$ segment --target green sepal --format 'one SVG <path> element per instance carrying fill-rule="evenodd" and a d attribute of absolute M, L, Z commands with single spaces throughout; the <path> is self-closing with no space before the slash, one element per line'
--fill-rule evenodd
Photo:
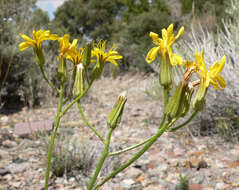
<path fill-rule="evenodd" d="M 95 79 L 99 79 L 102 73 L 104 68 L 104 64 L 101 64 L 97 62 L 95 66 L 92 71 L 92 77 Z"/>
<path fill-rule="evenodd" d="M 160 59 L 161 60 L 160 65 L 160 84 L 166 89 L 171 89 L 173 85 L 173 78 L 172 65 L 170 63 L 169 57 L 167 53 L 166 55 L 162 55 Z"/>
<path fill-rule="evenodd" d="M 45 63 L 45 59 L 42 49 L 38 49 L 36 51 L 34 48 L 34 53 L 36 58 L 36 62 L 38 66 L 42 68 L 43 67 Z"/>

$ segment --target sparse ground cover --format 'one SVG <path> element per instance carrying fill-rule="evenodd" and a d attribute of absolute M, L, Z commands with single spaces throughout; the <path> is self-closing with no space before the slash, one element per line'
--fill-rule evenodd
<path fill-rule="evenodd" d="M 211 190 L 216 189 L 220 190 L 224 189 L 239 190 L 239 145 L 236 143 L 227 142 L 218 136 L 192 136 L 190 131 L 187 129 L 172 133 L 166 133 L 151 147 L 147 153 L 129 168 L 115 177 L 108 183 L 102 187 L 102 190 L 113 189 L 117 190 L 136 189 L 158 189 L 174 189 L 180 187 L 179 182 L 187 178 L 189 182 L 190 189 L 202 189 Z M 157 98 L 153 98 L 146 95 L 145 90 L 151 83 L 152 76 L 128 73 L 115 79 L 109 78 L 103 78 L 95 82 L 87 97 L 82 100 L 85 113 L 96 128 L 103 133 L 106 126 L 105 120 L 116 98 L 121 92 L 126 90 L 128 98 L 121 124 L 115 131 L 112 138 L 111 149 L 118 150 L 135 143 L 154 134 L 162 113 L 161 107 L 162 101 Z M 40 134 L 33 134 L 28 138 L 20 138 L 14 135 L 14 125 L 17 123 L 54 119 L 57 107 L 57 105 L 52 104 L 36 109 L 24 109 L 20 112 L 8 115 L 0 115 L 1 126 L 0 131 L 0 189 L 8 190 L 12 189 L 41 189 L 44 185 L 45 164 L 46 150 L 49 138 L 48 133 Z M 85 125 L 78 112 L 77 106 L 64 117 L 58 133 L 52 160 L 57 165 L 52 164 L 53 170 L 51 176 L 49 189 L 84 189 L 86 183 L 96 163 L 98 154 L 102 150 L 103 146 Z M 118 164 L 130 158 L 131 152 L 128 153 L 107 161 L 103 170 L 100 176 L 105 176 Z M 84 144 L 88 144 L 90 148 L 85 148 Z M 197 121 L 193 125 L 198 125 Z"/>

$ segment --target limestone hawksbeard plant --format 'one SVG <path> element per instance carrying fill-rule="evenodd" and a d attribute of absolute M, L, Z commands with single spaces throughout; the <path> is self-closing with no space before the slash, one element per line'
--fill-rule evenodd
<path fill-rule="evenodd" d="M 43 78 L 52 89 L 57 91 L 59 95 L 59 100 L 54 127 L 49 144 L 45 177 L 45 190 L 48 189 L 50 166 L 51 168 L 51 160 L 55 137 L 62 117 L 69 111 L 74 104 L 78 105 L 80 115 L 87 125 L 104 145 L 104 148 L 94 172 L 88 184 L 88 190 L 99 189 L 102 185 L 129 166 L 143 155 L 158 139 L 164 132 L 172 132 L 177 130 L 188 124 L 195 116 L 200 111 L 202 111 L 206 103 L 206 99 L 207 91 L 211 84 L 215 90 L 222 90 L 226 87 L 226 83 L 224 79 L 220 74 L 224 67 L 226 60 L 225 55 L 220 61 L 216 61 L 208 70 L 204 60 L 204 52 L 201 53 L 195 52 L 195 60 L 188 60 L 173 52 L 172 45 L 184 33 L 184 27 L 180 29 L 175 37 L 172 24 L 166 29 L 162 29 L 162 35 L 161 39 L 158 34 L 151 32 L 149 35 L 156 46 L 149 51 L 146 57 L 146 63 L 155 62 L 160 65 L 159 77 L 164 93 L 164 110 L 161 121 L 157 127 L 157 130 L 154 135 L 136 144 L 114 152 L 110 152 L 110 145 L 112 133 L 118 128 L 124 111 L 124 107 L 127 101 L 126 92 L 122 92 L 117 99 L 111 111 L 108 115 L 106 121 L 105 135 L 100 134 L 87 118 L 84 114 L 81 105 L 81 100 L 91 87 L 96 79 L 101 77 L 105 64 L 110 63 L 118 67 L 118 61 L 123 57 L 118 53 L 115 44 L 111 48 L 107 48 L 107 42 L 102 40 L 95 42 L 86 44 L 85 47 L 79 47 L 77 38 L 70 42 L 70 35 L 66 34 L 61 37 L 55 34 L 50 34 L 50 30 L 45 30 L 33 31 L 31 38 L 23 34 L 20 35 L 25 41 L 19 45 L 19 49 L 22 51 L 32 46 L 37 64 L 39 67 Z M 45 62 L 44 53 L 42 45 L 45 40 L 53 40 L 59 44 L 59 48 L 57 78 L 60 84 L 59 87 L 49 81 L 45 74 L 44 68 Z M 140 149 L 129 159 L 107 176 L 100 180 L 97 180 L 106 158 L 118 155 L 137 148 Z M 74 81 L 72 90 L 73 100 L 69 100 L 67 105 L 63 107 L 63 99 L 64 91 L 71 75 Z M 171 92 L 174 79 L 172 69 L 174 66 L 181 67 L 185 67 L 183 75 L 174 92 Z M 194 112 L 181 124 L 175 126 L 175 123 L 179 118 L 187 116 L 191 108 Z M 192 75 L 198 76 L 197 80 L 192 81 Z"/>

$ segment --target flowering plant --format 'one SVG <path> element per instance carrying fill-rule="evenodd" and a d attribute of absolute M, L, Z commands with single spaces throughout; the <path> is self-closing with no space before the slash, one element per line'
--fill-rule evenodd
<path fill-rule="evenodd" d="M 190 122 L 198 112 L 203 110 L 206 100 L 207 90 L 210 84 L 217 90 L 223 90 L 226 86 L 226 82 L 220 74 L 225 64 L 226 59 L 224 55 L 220 63 L 216 62 L 207 70 L 204 59 L 204 52 L 201 53 L 195 52 L 195 61 L 184 60 L 180 55 L 173 53 L 172 46 L 175 41 L 185 32 L 183 27 L 179 30 L 178 34 L 174 37 L 173 28 L 173 23 L 166 29 L 162 29 L 162 39 L 158 34 L 151 32 L 149 34 L 156 46 L 149 51 L 146 57 L 146 62 L 150 63 L 156 60 L 159 54 L 160 74 L 160 82 L 164 91 L 164 112 L 160 123 L 155 134 L 139 143 L 118 151 L 114 152 L 109 151 L 111 136 L 115 129 L 120 123 L 125 104 L 127 100 L 125 91 L 120 94 L 106 120 L 107 123 L 106 136 L 101 135 L 85 116 L 81 106 L 81 100 L 91 87 L 96 79 L 100 77 L 107 62 L 118 65 L 117 60 L 122 59 L 114 45 L 107 51 L 106 42 L 101 40 L 94 44 L 89 43 L 83 48 L 78 47 L 76 38 L 71 43 L 69 34 L 65 34 L 62 38 L 55 34 L 50 34 L 49 30 L 41 30 L 37 31 L 33 30 L 33 39 L 23 34 L 20 35 L 25 41 L 18 46 L 22 51 L 32 46 L 37 63 L 44 79 L 50 87 L 58 92 L 59 96 L 59 102 L 54 127 L 49 145 L 45 178 L 45 190 L 48 189 L 49 174 L 53 147 L 55 138 L 61 119 L 74 104 L 77 104 L 80 114 L 87 125 L 104 145 L 104 149 L 88 185 L 88 190 L 98 189 L 105 183 L 126 168 L 143 155 L 164 132 L 168 131 L 170 132 L 178 130 Z M 45 61 L 42 44 L 46 40 L 54 40 L 59 42 L 59 49 L 57 78 L 60 83 L 60 87 L 56 86 L 46 77 L 44 69 Z M 96 181 L 106 157 L 117 155 L 141 147 L 126 163 L 124 163 L 101 181 Z M 63 98 L 64 90 L 69 78 L 70 72 L 72 72 L 72 76 L 74 81 L 72 93 L 74 98 L 64 109 L 63 104 Z M 181 80 L 177 86 L 175 91 L 171 93 L 174 82 L 172 67 L 177 66 L 185 66 L 184 73 Z M 194 111 L 188 119 L 179 125 L 174 127 L 175 122 L 180 118 L 187 115 L 191 107 Z M 199 80 L 191 81 L 192 74 L 199 76 Z M 93 69 L 88 69 L 91 64 Z M 197 95 L 193 96 L 195 90 Z M 193 99 L 193 103 L 191 105 L 191 99 Z M 74 65 L 70 66 L 69 62 Z"/>

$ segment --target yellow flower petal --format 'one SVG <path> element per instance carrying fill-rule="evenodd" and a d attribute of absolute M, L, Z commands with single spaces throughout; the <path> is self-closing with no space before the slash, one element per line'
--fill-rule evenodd
<path fill-rule="evenodd" d="M 224 78 L 219 75 L 216 77 L 216 79 L 217 81 L 222 88 L 225 88 L 226 87 L 226 83 L 224 79 Z"/>
<path fill-rule="evenodd" d="M 153 47 L 148 53 L 146 57 L 147 64 L 148 63 L 150 63 L 156 59 L 158 52 L 160 48 L 161 47 Z"/>
<path fill-rule="evenodd" d="M 184 31 L 184 27 L 181 27 L 178 33 L 175 38 L 177 39 L 181 36 Z"/>
<path fill-rule="evenodd" d="M 21 52 L 22 51 L 30 47 L 31 46 L 27 43 L 25 42 L 21 42 L 23 43 L 19 44 L 19 48 Z"/>
<path fill-rule="evenodd" d="M 33 40 L 29 37 L 24 34 L 20 34 L 20 35 L 24 40 L 34 42 L 34 40 Z"/>
<path fill-rule="evenodd" d="M 180 56 L 176 54 L 172 54 L 170 57 L 170 62 L 173 66 L 178 65 L 179 66 L 183 64 L 183 60 Z"/>

